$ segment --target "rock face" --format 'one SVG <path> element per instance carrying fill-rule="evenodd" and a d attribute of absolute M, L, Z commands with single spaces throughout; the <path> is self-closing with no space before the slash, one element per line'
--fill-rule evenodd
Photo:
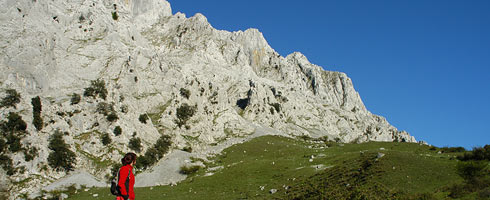
<path fill-rule="evenodd" d="M 272 129 L 285 135 L 319 137 L 345 142 L 386 141 L 416 142 L 412 136 L 392 126 L 382 117 L 371 114 L 364 106 L 350 79 L 344 73 L 327 71 L 311 63 L 300 52 L 283 57 L 272 49 L 259 31 L 255 29 L 235 32 L 215 30 L 201 13 L 189 18 L 182 13 L 172 14 L 170 4 L 163 0 L 72 0 L 32 1 L 0 0 L 0 97 L 4 98 L 6 89 L 15 89 L 22 97 L 18 106 L 0 108 L 0 118 L 5 119 L 10 112 L 17 112 L 26 122 L 28 135 L 20 142 L 25 146 L 38 148 L 38 154 L 32 161 L 25 161 L 22 153 L 4 153 L 14 160 L 14 167 L 24 167 L 24 171 L 4 179 L 13 182 L 9 190 L 18 193 L 31 193 L 39 188 L 26 187 L 18 182 L 26 180 L 33 185 L 44 186 L 66 175 L 47 166 L 49 136 L 58 131 L 65 133 L 64 139 L 77 156 L 75 169 L 84 169 L 102 180 L 110 171 L 99 163 L 119 161 L 122 152 L 132 151 L 128 148 L 129 139 L 136 137 L 141 139 L 143 153 L 163 134 L 171 136 L 174 150 L 192 146 L 193 152 L 203 152 L 211 145 L 219 144 L 231 138 L 245 137 L 254 133 L 258 127 Z M 33 126 L 31 98 L 40 96 L 42 107 L 43 128 L 39 131 Z M 95 98 L 82 95 L 94 80 L 102 81 L 107 91 L 106 98 Z M 102 102 L 112 108 L 118 119 L 110 121 L 99 109 Z M 189 105 L 193 115 L 184 116 L 178 110 L 184 105 Z M 113 141 L 108 145 L 102 144 L 100 136 L 108 132 Z M 81 96 L 80 103 L 74 104 L 71 100 L 74 93 Z M 121 127 L 122 134 L 116 137 L 112 132 L 116 126 Z M 149 118 L 145 124 L 139 120 L 140 114 Z"/>

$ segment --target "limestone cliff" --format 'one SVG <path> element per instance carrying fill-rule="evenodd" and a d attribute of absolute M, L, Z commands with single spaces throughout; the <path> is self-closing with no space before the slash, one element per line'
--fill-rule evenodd
<path fill-rule="evenodd" d="M 2 178 L 11 181 L 10 190 L 21 193 L 30 193 L 40 188 L 24 185 L 46 185 L 66 175 L 47 166 L 49 136 L 58 131 L 65 133 L 64 138 L 77 157 L 75 169 L 82 169 L 101 179 L 109 173 L 109 169 L 98 166 L 101 162 L 117 162 L 122 152 L 130 151 L 128 141 L 136 135 L 142 140 L 143 152 L 154 143 L 162 134 L 171 136 L 174 150 L 190 146 L 196 152 L 204 151 L 211 145 L 216 145 L 233 138 L 245 137 L 254 133 L 258 128 L 268 128 L 282 134 L 296 136 L 324 137 L 342 142 L 395 141 L 416 142 L 412 136 L 392 126 L 382 117 L 371 114 L 364 106 L 349 77 L 345 73 L 328 71 L 311 63 L 300 52 L 283 57 L 273 50 L 258 30 L 250 29 L 245 31 L 231 32 L 214 29 L 201 13 L 189 18 L 182 13 L 172 14 L 170 4 L 163 0 L 71 0 L 33 1 L 0 0 L 0 97 L 5 97 L 7 89 L 14 89 L 21 94 L 21 100 L 17 107 L 0 107 L 0 118 L 5 119 L 10 112 L 18 113 L 27 123 L 27 136 L 20 142 L 25 146 L 38 148 L 38 154 L 32 161 L 25 161 L 23 152 L 5 153 L 14 160 L 14 166 L 26 169 L 12 176 Z M 33 125 L 31 98 L 40 96 L 44 126 L 39 132 Z M 103 81 L 108 94 L 106 98 L 95 98 L 82 95 L 94 80 Z M 186 103 L 195 110 L 194 115 L 178 124 L 177 109 Z M 101 105 L 110 105 L 119 119 L 110 122 L 97 108 Z M 108 145 L 103 145 L 100 138 L 102 133 L 109 133 L 113 141 Z M 74 93 L 81 96 L 80 102 L 74 105 L 71 100 Z M 118 136 L 112 135 L 116 125 L 122 128 L 122 134 Z M 138 119 L 142 115 L 150 117 L 146 124 Z"/>

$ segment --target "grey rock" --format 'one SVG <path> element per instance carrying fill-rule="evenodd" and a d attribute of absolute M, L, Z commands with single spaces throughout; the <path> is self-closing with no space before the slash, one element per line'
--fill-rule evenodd
<path fill-rule="evenodd" d="M 69 179 L 68 173 L 51 170 L 43 171 L 49 155 L 48 138 L 55 130 L 70 133 L 63 138 L 77 156 L 76 169 L 83 169 L 97 180 L 102 180 L 111 170 L 98 168 L 86 155 L 105 161 L 118 163 L 121 158 L 120 152 L 130 151 L 126 145 L 134 132 L 141 138 L 144 152 L 151 147 L 162 133 L 172 136 L 173 150 L 191 146 L 194 154 L 204 158 L 208 155 L 219 153 L 222 149 L 250 138 L 269 134 L 291 136 L 327 137 L 340 142 L 395 141 L 416 142 L 415 138 L 389 124 L 385 118 L 370 113 L 365 107 L 350 78 L 343 72 L 326 71 L 321 67 L 310 63 L 306 57 L 297 51 L 283 58 L 271 47 L 257 29 L 231 32 L 214 29 L 202 14 L 188 17 L 181 13 L 173 14 L 169 3 L 163 0 L 135 0 L 117 1 L 115 8 L 114 1 L 78 1 L 72 0 L 28 1 L 2 0 L 0 4 L 0 96 L 7 89 L 15 89 L 23 96 L 16 108 L 0 108 L 0 119 L 5 119 L 9 112 L 18 112 L 27 123 L 29 133 L 21 142 L 39 149 L 39 156 L 27 163 L 20 154 L 10 155 L 17 167 L 26 167 L 25 173 L 3 178 L 1 182 L 19 181 L 34 177 L 25 184 L 35 186 L 27 188 L 13 186 L 10 191 L 15 194 L 34 193 L 64 177 Z M 97 79 L 105 81 L 107 96 L 106 100 L 82 96 L 85 89 L 90 86 L 90 82 Z M 184 103 L 197 107 L 196 112 L 187 122 L 188 128 L 176 126 L 176 109 Z M 32 124 L 32 111 L 31 98 L 41 96 L 44 129 L 37 131 Z M 102 102 L 112 104 L 119 118 L 116 122 L 108 122 L 105 116 L 96 112 L 97 105 Z M 138 182 L 137 185 L 146 186 L 171 183 L 183 179 L 173 174 L 146 182 Z M 99 133 L 112 133 L 115 126 L 120 126 L 124 132 L 119 136 L 112 135 L 113 142 L 109 148 L 101 143 Z M 153 168 L 141 174 L 141 179 L 161 169 L 168 169 L 172 164 L 165 164 L 173 154 L 169 154 Z M 153 116 L 145 125 L 138 120 L 139 115 L 147 113 Z M 72 93 L 82 95 L 80 103 L 72 105 L 70 101 Z M 180 95 L 180 88 L 188 89 L 191 94 L 187 97 Z M 111 15 L 113 11 L 118 14 L 117 20 Z"/>

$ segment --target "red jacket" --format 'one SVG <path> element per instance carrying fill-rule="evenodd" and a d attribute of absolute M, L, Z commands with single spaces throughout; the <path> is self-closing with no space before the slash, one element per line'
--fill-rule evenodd
<path fill-rule="evenodd" d="M 133 191 L 135 180 L 133 172 L 133 167 L 130 165 L 126 165 L 122 167 L 121 168 L 119 172 L 119 177 L 118 186 L 120 187 L 120 191 L 122 195 L 129 195 L 129 199 L 134 200 L 135 198 L 134 189 Z M 126 185 L 126 180 L 128 177 L 128 173 L 130 173 L 129 176 L 129 183 L 130 184 Z"/>

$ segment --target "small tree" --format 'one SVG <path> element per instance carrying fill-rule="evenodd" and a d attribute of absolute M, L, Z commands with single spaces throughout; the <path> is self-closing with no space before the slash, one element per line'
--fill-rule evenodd
<path fill-rule="evenodd" d="M 120 126 L 116 126 L 113 131 L 114 135 L 117 136 L 118 136 L 122 134 L 122 128 Z"/>
<path fill-rule="evenodd" d="M 49 154 L 48 159 L 48 164 L 53 168 L 58 171 L 64 170 L 65 171 L 72 171 L 74 167 L 75 163 L 76 156 L 74 152 L 69 149 L 68 145 L 64 141 L 62 133 L 58 131 L 56 131 L 51 137 L 50 139 L 48 148 L 53 151 Z"/>
<path fill-rule="evenodd" d="M 8 121 L 7 122 L 3 124 L 2 128 L 4 132 L 14 132 L 25 131 L 27 127 L 27 124 L 23 120 L 21 116 L 16 113 L 12 112 L 10 112 L 7 118 Z"/>
<path fill-rule="evenodd" d="M 151 148 L 148 149 L 143 156 L 138 157 L 137 167 L 140 168 L 145 169 L 151 166 L 160 160 L 168 151 L 171 145 L 171 140 L 170 136 L 164 135 L 162 135 Z"/>
<path fill-rule="evenodd" d="M 131 138 L 129 142 L 129 148 L 133 150 L 138 153 L 141 152 L 141 147 L 142 147 L 141 143 L 141 139 L 137 137 L 133 137 L 135 138 Z"/>
<path fill-rule="evenodd" d="M 111 112 L 108 116 L 107 114 L 107 120 L 110 122 L 114 122 L 118 120 L 119 118 L 115 112 Z"/>
<path fill-rule="evenodd" d="M 105 87 L 105 81 L 103 80 L 98 79 L 96 80 L 91 81 L 91 85 L 87 88 L 85 88 L 84 95 L 84 96 L 88 97 L 92 97 L 95 98 L 100 97 L 105 100 L 107 96 L 108 91 L 107 90 Z"/>
<path fill-rule="evenodd" d="M 38 149 L 34 147 L 29 149 L 24 149 L 24 155 L 25 161 L 30 161 L 34 159 L 34 158 L 38 156 Z"/>
<path fill-rule="evenodd" d="M 469 161 L 465 162 L 462 162 L 458 163 L 456 167 L 457 171 L 457 174 L 463 178 L 466 182 L 470 183 L 474 182 L 479 178 L 485 175 L 487 166 L 488 165 L 486 162 L 480 161 Z"/>
<path fill-rule="evenodd" d="M 33 107 L 33 124 L 38 131 L 42 129 L 43 127 L 43 120 L 41 116 L 42 107 L 40 97 L 38 96 L 36 97 L 31 99 L 31 103 Z"/>
<path fill-rule="evenodd" d="M 118 16 L 117 12 L 112 12 L 112 16 L 113 20 L 116 20 L 117 21 L 119 16 Z"/>
<path fill-rule="evenodd" d="M 102 136 L 101 141 L 103 145 L 107 145 L 111 143 L 112 141 L 112 140 L 109 134 L 108 133 L 104 133 Z"/>
<path fill-rule="evenodd" d="M 176 109 L 177 115 L 176 113 L 177 117 L 176 123 L 180 128 L 183 124 L 184 126 L 188 120 L 189 119 L 194 115 L 196 110 L 196 106 L 189 106 L 189 105 L 185 103 Z"/>
<path fill-rule="evenodd" d="M 7 175 L 11 176 L 15 174 L 16 173 L 16 169 L 14 167 L 13 162 L 11 158 L 5 155 L 0 155 L 0 165 L 2 165 L 2 167 L 6 172 Z"/>
<path fill-rule="evenodd" d="M 0 108 L 3 107 L 12 107 L 16 108 L 16 104 L 20 103 L 21 95 L 14 89 L 8 89 L 6 90 L 7 96 L 4 97 L 0 103 Z"/>
<path fill-rule="evenodd" d="M 189 99 L 190 95 L 191 94 L 189 90 L 184 88 L 181 88 L 180 91 L 181 96 L 182 96 L 187 99 Z"/>
<path fill-rule="evenodd" d="M 139 117 L 139 121 L 144 124 L 146 124 L 148 119 L 149 119 L 148 115 L 145 113 L 146 114 L 141 114 Z"/>

